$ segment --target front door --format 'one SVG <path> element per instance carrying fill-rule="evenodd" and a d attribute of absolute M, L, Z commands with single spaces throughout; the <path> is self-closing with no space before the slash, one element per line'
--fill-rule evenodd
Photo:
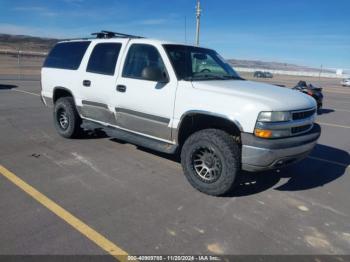
<path fill-rule="evenodd" d="M 171 121 L 173 114 L 176 89 L 177 85 L 177 81 L 174 76 L 169 74 L 164 62 L 166 54 L 162 48 L 147 44 L 135 43 L 130 45 L 129 49 L 127 53 L 121 75 L 118 79 L 117 84 L 117 90 L 118 96 L 116 108 L 117 121 L 117 125 L 128 130 L 138 133 L 167 141 L 171 141 Z M 162 83 L 145 79 L 145 68 L 155 67 L 161 70 L 169 80 L 167 83 Z M 170 66 L 170 62 L 166 60 L 167 65 Z"/>

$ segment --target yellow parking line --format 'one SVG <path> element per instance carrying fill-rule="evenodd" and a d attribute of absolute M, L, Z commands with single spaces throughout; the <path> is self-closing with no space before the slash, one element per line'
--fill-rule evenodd
<path fill-rule="evenodd" d="M 29 195 L 59 217 L 97 245 L 108 253 L 113 256 L 118 260 L 123 261 L 127 261 L 128 253 L 123 250 L 115 244 L 93 229 L 60 206 L 18 177 L 7 169 L 0 165 L 0 174 L 2 175 Z"/>
<path fill-rule="evenodd" d="M 350 166 L 347 164 L 335 161 L 333 161 L 321 158 L 309 156 L 308 158 L 311 159 L 320 161 L 333 164 L 336 165 L 344 167 L 346 167 L 346 168 Z"/>
<path fill-rule="evenodd" d="M 317 122 L 318 124 L 328 126 L 335 127 L 339 127 L 343 128 L 350 129 L 350 126 L 340 125 L 328 123 L 321 122 Z"/>

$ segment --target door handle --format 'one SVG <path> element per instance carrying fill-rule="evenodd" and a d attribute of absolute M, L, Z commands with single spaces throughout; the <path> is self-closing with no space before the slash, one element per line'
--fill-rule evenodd
<path fill-rule="evenodd" d="M 91 81 L 89 80 L 84 80 L 83 82 L 83 86 L 90 87 L 91 85 Z"/>
<path fill-rule="evenodd" d="M 127 87 L 124 85 L 117 85 L 117 88 L 116 88 L 118 92 L 122 92 L 122 93 L 126 92 Z"/>

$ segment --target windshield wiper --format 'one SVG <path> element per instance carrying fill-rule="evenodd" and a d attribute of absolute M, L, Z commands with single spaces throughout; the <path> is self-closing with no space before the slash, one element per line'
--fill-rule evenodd
<path fill-rule="evenodd" d="M 239 80 L 245 80 L 243 78 L 236 76 L 226 75 L 222 76 L 226 79 Z"/>
<path fill-rule="evenodd" d="M 194 76 L 184 77 L 183 80 L 188 81 L 194 81 L 198 80 L 196 81 L 213 80 L 226 80 L 226 77 L 221 76 L 217 75 L 197 75 L 199 76 Z"/>
<path fill-rule="evenodd" d="M 246 80 L 242 78 L 237 76 L 223 75 L 199 75 L 197 76 L 190 76 L 182 78 L 182 80 L 189 81 L 197 81 L 214 80 Z"/>

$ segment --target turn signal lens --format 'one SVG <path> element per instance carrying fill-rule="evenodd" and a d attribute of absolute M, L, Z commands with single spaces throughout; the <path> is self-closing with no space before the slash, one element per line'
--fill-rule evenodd
<path fill-rule="evenodd" d="M 272 136 L 272 132 L 273 131 L 269 130 L 255 129 L 255 136 L 262 138 L 271 138 Z"/>

